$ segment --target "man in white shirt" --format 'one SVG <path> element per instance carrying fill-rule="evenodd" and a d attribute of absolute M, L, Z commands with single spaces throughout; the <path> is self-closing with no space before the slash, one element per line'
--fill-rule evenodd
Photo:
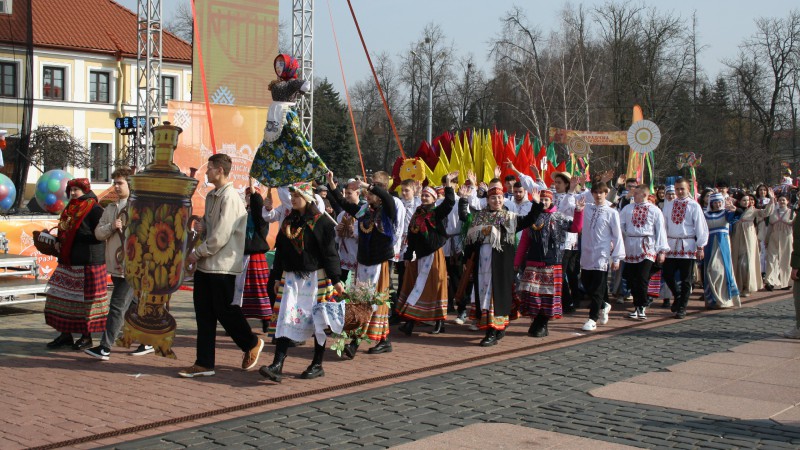
<path fill-rule="evenodd" d="M 509 211 L 517 213 L 519 215 L 525 216 L 530 211 L 532 203 L 528 199 L 528 195 L 527 190 L 523 187 L 521 182 L 518 181 L 513 184 L 513 195 L 511 199 L 505 201 L 505 205 Z"/>
<path fill-rule="evenodd" d="M 594 204 L 587 204 L 584 211 L 580 259 L 581 279 L 583 285 L 590 298 L 590 310 L 589 319 L 582 328 L 585 332 L 595 330 L 598 324 L 603 325 L 607 323 L 611 305 L 606 302 L 608 273 L 609 267 L 617 271 L 620 262 L 625 256 L 625 249 L 622 237 L 618 212 L 610 206 L 606 200 L 609 190 L 608 186 L 604 183 L 593 183 L 591 194 L 594 200 Z"/>
<path fill-rule="evenodd" d="M 660 209 L 646 199 L 651 192 L 647 185 L 640 185 L 633 189 L 633 202 L 624 207 L 620 214 L 621 229 L 624 237 L 625 251 L 625 259 L 624 276 L 633 296 L 635 309 L 628 317 L 632 319 L 641 320 L 646 319 L 646 309 L 648 297 L 648 287 L 651 276 L 651 270 L 654 263 L 663 264 L 666 254 L 669 249 L 667 242 L 663 215 Z"/>
<path fill-rule="evenodd" d="M 670 250 L 667 254 L 663 268 L 663 277 L 672 292 L 674 300 L 671 309 L 677 319 L 681 319 L 685 317 L 696 260 L 702 260 L 704 256 L 703 248 L 707 244 L 709 235 L 707 225 L 701 206 L 690 197 L 688 180 L 680 178 L 674 183 L 676 199 L 672 201 L 665 201 L 663 212 Z M 675 282 L 676 273 L 679 277 L 679 282 Z"/>

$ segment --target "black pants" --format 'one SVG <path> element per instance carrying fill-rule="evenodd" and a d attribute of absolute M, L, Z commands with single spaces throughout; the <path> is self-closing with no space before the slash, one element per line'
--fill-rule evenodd
<path fill-rule="evenodd" d="M 685 309 L 688 304 L 688 300 L 691 293 L 692 281 L 696 260 L 683 258 L 667 258 L 664 263 L 662 271 L 662 275 L 673 295 L 674 300 L 672 306 L 672 311 L 677 312 Z M 676 282 L 676 273 L 679 279 Z"/>
<path fill-rule="evenodd" d="M 581 281 L 590 299 L 590 308 L 589 315 L 590 319 L 597 321 L 599 317 L 599 312 L 603 307 L 608 295 L 608 271 L 594 270 L 581 270 Z"/>
<path fill-rule="evenodd" d="M 627 285 L 630 290 L 634 300 L 635 307 L 643 307 L 647 306 L 649 282 L 651 277 L 651 270 L 654 262 L 647 259 L 637 263 L 626 262 L 623 275 L 627 282 Z"/>
<path fill-rule="evenodd" d="M 195 364 L 210 369 L 215 368 L 215 345 L 217 322 L 218 321 L 240 349 L 244 352 L 249 351 L 258 343 L 258 339 L 252 331 L 239 306 L 230 305 L 234 297 L 236 275 L 223 274 L 209 274 L 199 270 L 195 272 L 193 297 L 197 327 L 197 355 Z"/>
<path fill-rule="evenodd" d="M 461 253 L 456 253 L 458 254 L 446 258 L 446 268 L 448 276 L 448 312 L 451 312 L 457 309 L 460 313 L 462 300 L 454 298 L 457 291 L 463 275 L 463 259 Z M 464 310 L 466 307 L 466 303 L 464 303 Z"/>
<path fill-rule="evenodd" d="M 562 305 L 565 307 L 579 307 L 581 298 L 580 287 L 580 250 L 565 250 L 562 259 Z"/>

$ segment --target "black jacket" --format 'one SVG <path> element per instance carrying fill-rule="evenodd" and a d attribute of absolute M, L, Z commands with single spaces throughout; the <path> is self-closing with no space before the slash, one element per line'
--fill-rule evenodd
<path fill-rule="evenodd" d="M 269 245 L 266 240 L 269 230 L 269 224 L 262 218 L 263 202 L 263 197 L 257 193 L 253 193 L 250 198 L 250 209 L 248 212 L 248 229 L 245 234 L 245 244 L 244 253 L 248 255 L 255 254 L 262 254 L 269 251 Z M 253 223 L 253 230 L 250 229 L 250 223 Z"/>
<path fill-rule="evenodd" d="M 95 236 L 94 231 L 98 224 L 103 213 L 103 209 L 98 203 L 89 211 L 79 227 L 74 240 L 70 255 L 71 266 L 102 265 L 106 264 L 105 257 L 105 241 L 98 240 Z M 96 196 L 92 191 L 81 197 L 82 201 L 91 198 L 97 200 Z"/>
<path fill-rule="evenodd" d="M 357 262 L 364 265 L 377 265 L 394 258 L 394 247 L 393 242 L 396 214 L 396 207 L 393 198 L 389 192 L 377 186 L 371 186 L 371 192 L 380 198 L 382 203 L 379 213 L 374 215 L 376 220 L 381 224 L 373 223 L 373 214 L 369 212 L 358 219 L 358 245 Z M 346 212 L 354 217 L 360 211 L 361 205 L 347 202 L 338 191 L 334 190 L 329 187 L 329 191 Z M 373 228 L 369 233 L 363 230 L 368 229 Z M 383 232 L 378 229 L 383 228 Z"/>
<path fill-rule="evenodd" d="M 329 216 L 321 214 L 312 228 L 307 223 L 314 218 L 309 214 L 302 216 L 293 211 L 283 222 L 276 238 L 275 246 L 276 252 L 273 266 L 270 271 L 269 292 L 274 292 L 273 285 L 282 278 L 284 272 L 296 272 L 304 274 L 309 274 L 323 268 L 327 277 L 335 284 L 340 281 L 341 273 L 339 256 L 335 246 L 335 224 Z M 303 248 L 298 250 L 283 230 L 290 223 L 294 225 L 304 222 L 303 241 Z"/>
<path fill-rule="evenodd" d="M 418 258 L 430 255 L 446 244 L 448 238 L 446 230 L 446 220 L 455 205 L 455 195 L 454 190 L 450 187 L 445 187 L 445 198 L 441 204 L 433 208 L 433 223 L 426 219 L 423 224 L 414 223 L 421 218 L 417 215 L 428 208 L 422 205 L 418 207 L 409 224 L 407 249 L 403 257 L 404 260 L 411 260 L 414 255 Z"/>

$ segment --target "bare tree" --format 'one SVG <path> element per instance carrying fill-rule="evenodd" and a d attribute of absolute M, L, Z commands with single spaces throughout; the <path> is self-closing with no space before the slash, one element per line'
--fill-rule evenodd
<path fill-rule="evenodd" d="M 192 43 L 193 41 L 193 34 L 194 24 L 191 6 L 189 2 L 180 2 L 171 17 L 164 25 L 164 29 L 187 42 Z"/>
<path fill-rule="evenodd" d="M 93 161 L 89 151 L 82 141 L 76 138 L 65 128 L 53 125 L 40 125 L 31 135 L 29 155 L 33 164 L 40 166 L 40 170 L 44 171 L 54 168 L 64 168 L 68 167 L 83 168 L 92 167 Z"/>

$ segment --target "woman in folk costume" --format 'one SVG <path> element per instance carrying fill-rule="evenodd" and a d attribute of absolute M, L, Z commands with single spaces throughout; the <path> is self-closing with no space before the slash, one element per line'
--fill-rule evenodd
<path fill-rule="evenodd" d="M 356 283 L 369 283 L 379 292 L 388 292 L 390 284 L 389 261 L 395 256 L 394 243 L 396 221 L 396 205 L 391 195 L 381 183 L 368 184 L 360 181 L 360 187 L 366 191 L 367 204 L 363 205 L 346 201 L 336 189 L 332 171 L 326 174 L 328 182 L 329 193 L 333 196 L 343 209 L 356 218 L 357 222 L 358 247 L 357 256 Z M 370 349 L 368 353 L 375 354 L 393 351 L 388 337 L 389 333 L 389 305 L 381 305 L 373 312 L 365 334 L 370 340 L 379 342 L 376 346 Z M 358 347 L 354 341 L 345 346 L 344 352 L 346 356 L 353 359 Z"/>
<path fill-rule="evenodd" d="M 71 199 L 59 218 L 57 242 L 56 247 L 59 252 L 57 268 L 49 280 L 44 311 L 46 323 L 62 334 L 46 345 L 52 349 L 71 345 L 73 350 L 80 350 L 92 347 L 91 333 L 105 331 L 107 317 L 109 310 L 109 300 L 107 294 L 107 274 L 105 262 L 105 242 L 96 239 L 94 232 L 103 214 L 103 209 L 99 206 L 96 195 L 91 191 L 90 182 L 85 178 L 69 180 L 66 190 Z M 81 333 L 81 338 L 77 341 L 73 341 L 72 333 Z"/>
<path fill-rule="evenodd" d="M 737 222 L 738 218 L 735 206 L 731 203 L 727 203 L 721 193 L 713 193 L 709 199 L 709 208 L 704 212 L 709 232 L 709 239 L 704 251 L 704 295 L 707 309 L 715 309 L 741 305 L 738 289 L 733 271 L 733 264 L 729 234 L 729 224 Z"/>
<path fill-rule="evenodd" d="M 342 279 L 343 283 L 347 282 L 350 272 L 354 272 L 357 267 L 357 258 L 358 242 L 356 228 L 356 217 L 343 210 L 337 215 L 336 237 L 336 241 L 341 262 L 342 274 Z M 361 205 L 363 201 L 359 198 L 359 183 L 356 181 L 351 181 L 345 186 L 344 193 L 344 198 L 347 202 Z"/>
<path fill-rule="evenodd" d="M 410 219 L 407 237 L 407 247 L 403 257 L 405 265 L 404 277 L 398 299 L 397 311 L 407 322 L 399 328 L 408 336 L 412 333 L 415 321 L 435 321 L 434 329 L 430 333 L 435 334 L 444 333 L 444 322 L 447 312 L 448 295 L 447 266 L 443 248 L 447 240 L 447 219 L 455 204 L 455 194 L 451 186 L 445 187 L 445 197 L 442 203 L 436 205 L 437 195 L 434 189 L 429 186 L 421 190 L 421 204 Z M 449 175 L 450 179 L 459 176 L 455 173 Z"/>
<path fill-rule="evenodd" d="M 532 225 L 535 219 L 543 210 L 539 190 L 531 193 L 533 204 L 527 216 L 520 216 L 503 208 L 504 198 L 503 187 L 493 183 L 489 188 L 487 195 L 487 208 L 478 211 L 470 212 L 466 189 L 459 190 L 459 218 L 466 223 L 466 236 L 464 242 L 465 259 L 475 256 L 472 278 L 473 280 L 472 293 L 478 329 L 486 330 L 486 336 L 480 341 L 481 346 L 495 346 L 505 333 L 511 311 L 513 282 L 515 275 L 514 264 L 516 233 Z"/>
<path fill-rule="evenodd" d="M 573 217 L 568 217 L 558 212 L 553 202 L 553 194 L 550 190 L 540 191 L 540 199 L 543 209 L 536 219 L 533 225 L 522 231 L 514 262 L 516 271 L 524 270 L 518 286 L 522 314 L 534 318 L 527 334 L 533 337 L 543 337 L 548 335 L 547 323 L 551 319 L 560 319 L 562 315 L 561 290 L 562 286 L 562 261 L 567 233 L 581 233 L 583 220 L 582 218 L 585 201 L 582 197 L 576 200 Z"/>
<path fill-rule="evenodd" d="M 298 60 L 284 53 L 275 58 L 274 67 L 279 79 L 270 83 L 269 87 L 272 97 L 263 139 L 255 155 L 250 171 L 250 176 L 267 186 L 286 186 L 293 183 L 323 178 L 328 169 L 303 134 L 300 118 L 295 109 L 297 97 L 311 90 L 310 82 L 297 78 Z"/>
<path fill-rule="evenodd" d="M 768 215 L 766 218 L 756 220 L 757 233 L 758 237 L 760 253 L 760 268 L 762 280 L 762 284 L 766 277 L 766 238 L 769 221 Z M 755 209 L 765 209 L 769 204 L 773 204 L 773 210 L 774 212 L 775 203 L 774 192 L 765 184 L 761 184 L 756 188 L 755 199 Z"/>
<path fill-rule="evenodd" d="M 755 206 L 756 198 L 746 193 L 738 202 L 741 209 L 741 215 L 738 221 L 733 225 L 732 230 L 731 252 L 736 283 L 742 297 L 746 297 L 762 288 L 762 279 L 760 275 L 760 268 L 761 252 L 756 225 L 757 221 L 765 219 L 772 213 L 774 201 L 767 204 L 766 209 L 757 209 Z M 770 198 L 774 198 L 774 193 L 769 189 Z"/>
<path fill-rule="evenodd" d="M 340 279 L 340 262 L 335 246 L 335 224 L 329 216 L 320 212 L 316 204 L 310 183 L 301 183 L 290 187 L 292 211 L 283 221 L 277 235 L 275 260 L 270 276 L 272 285 L 277 280 L 273 318 L 275 330 L 276 348 L 273 364 L 260 367 L 259 374 L 273 381 L 280 382 L 282 377 L 283 364 L 292 341 L 303 341 L 314 335 L 315 328 L 311 312 L 315 304 L 333 300 L 334 289 L 340 293 L 343 289 Z M 322 365 L 325 349 L 324 342 L 319 342 L 315 336 L 313 360 L 300 377 L 307 380 L 325 375 Z"/>
<path fill-rule="evenodd" d="M 766 260 L 767 264 L 765 286 L 768 291 L 775 289 L 788 289 L 790 280 L 790 259 L 793 239 L 792 234 L 792 224 L 795 219 L 795 213 L 789 206 L 788 198 L 782 194 L 777 197 L 777 206 L 769 217 L 769 224 L 766 239 Z"/>
<path fill-rule="evenodd" d="M 262 331 L 267 332 L 272 313 L 271 301 L 268 291 L 269 269 L 265 254 L 269 249 L 269 245 L 266 241 L 269 229 L 269 225 L 262 215 L 264 200 L 257 188 L 248 187 L 245 191 L 245 201 L 248 211 L 245 239 L 244 258 L 244 270 L 241 275 L 237 277 L 235 302 L 240 304 L 244 317 L 262 320 Z"/>

